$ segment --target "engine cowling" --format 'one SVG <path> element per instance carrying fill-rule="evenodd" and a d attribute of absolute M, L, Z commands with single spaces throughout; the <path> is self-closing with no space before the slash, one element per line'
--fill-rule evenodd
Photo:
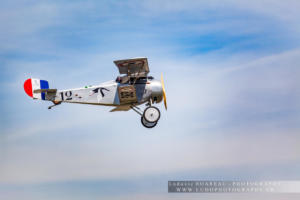
<path fill-rule="evenodd" d="M 162 101 L 163 97 L 163 91 L 162 86 L 160 81 L 156 80 L 152 80 L 151 83 L 151 98 L 152 102 L 159 103 Z"/>

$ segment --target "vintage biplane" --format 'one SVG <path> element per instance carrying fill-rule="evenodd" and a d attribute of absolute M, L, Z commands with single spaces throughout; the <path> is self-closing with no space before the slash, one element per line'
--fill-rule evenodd
<path fill-rule="evenodd" d="M 34 99 L 51 101 L 55 104 L 47 108 L 49 109 L 62 103 L 63 102 L 69 103 L 90 104 L 94 105 L 115 106 L 110 112 L 133 110 L 141 116 L 141 123 L 148 128 L 153 128 L 157 123 L 160 118 L 160 112 L 158 108 L 153 106 L 154 103 L 159 103 L 163 100 L 164 101 L 165 109 L 167 109 L 166 96 L 162 73 L 161 76 L 161 81 L 155 80 L 152 76 L 148 76 L 149 68 L 147 58 L 133 58 L 135 59 L 118 60 L 114 61 L 115 65 L 118 67 L 120 75 L 114 80 L 92 86 L 87 86 L 80 88 L 63 90 L 51 89 L 50 90 L 48 81 L 33 78 L 27 79 L 24 83 L 24 89 L 27 94 Z M 138 105 L 146 104 L 146 108 L 142 112 Z"/>

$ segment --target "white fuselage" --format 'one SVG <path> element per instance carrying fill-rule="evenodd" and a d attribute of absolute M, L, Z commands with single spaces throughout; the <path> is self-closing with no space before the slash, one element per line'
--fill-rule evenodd
<path fill-rule="evenodd" d="M 54 96 L 48 96 L 47 100 L 58 102 L 79 103 L 84 104 L 103 105 L 112 106 L 116 106 L 125 105 L 120 100 L 118 88 L 121 86 L 125 86 L 130 84 L 125 84 L 119 83 L 115 81 L 108 81 L 95 86 L 88 86 L 81 88 L 72 89 L 64 90 L 58 90 Z M 137 102 L 131 102 L 138 105 L 146 102 L 150 100 L 152 96 L 152 91 L 151 86 L 155 86 L 157 93 L 157 89 L 160 85 L 160 81 L 153 80 L 148 82 L 144 83 L 135 84 L 134 87 L 136 92 Z M 131 104 L 130 102 L 125 104 Z"/>

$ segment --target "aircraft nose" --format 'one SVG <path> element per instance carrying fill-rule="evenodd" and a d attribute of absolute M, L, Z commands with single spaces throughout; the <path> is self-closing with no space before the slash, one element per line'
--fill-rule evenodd
<path fill-rule="evenodd" d="M 151 92 L 151 97 L 154 102 L 158 103 L 162 101 L 163 94 L 163 90 L 161 82 L 156 80 L 152 80 L 154 81 L 151 81 L 151 88 L 152 94 Z"/>

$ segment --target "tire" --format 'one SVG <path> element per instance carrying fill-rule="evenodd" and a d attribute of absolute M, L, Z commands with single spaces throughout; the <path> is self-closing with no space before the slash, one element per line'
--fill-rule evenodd
<path fill-rule="evenodd" d="M 157 122 L 160 118 L 160 113 L 159 109 L 153 106 L 149 106 L 151 107 L 148 107 L 144 110 L 143 117 L 147 122 L 152 123 Z"/>
<path fill-rule="evenodd" d="M 156 126 L 157 124 L 157 122 L 150 123 L 145 120 L 144 117 L 141 117 L 141 122 L 144 127 L 148 128 L 152 128 Z"/>

